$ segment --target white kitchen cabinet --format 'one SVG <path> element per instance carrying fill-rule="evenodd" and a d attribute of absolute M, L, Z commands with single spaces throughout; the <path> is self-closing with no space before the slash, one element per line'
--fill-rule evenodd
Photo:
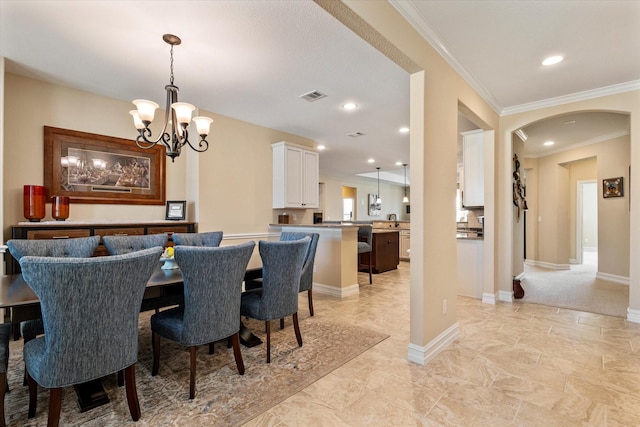
<path fill-rule="evenodd" d="M 319 157 L 318 153 L 306 147 L 284 142 L 272 143 L 273 165 L 273 209 L 298 208 L 302 209 L 319 207 Z"/>
<path fill-rule="evenodd" d="M 400 249 L 399 258 L 402 260 L 410 260 L 410 230 L 402 230 L 400 233 L 400 246 L 399 244 Z"/>
<path fill-rule="evenodd" d="M 484 207 L 484 137 L 482 129 L 474 131 L 466 132 L 461 133 L 463 140 L 463 162 L 462 185 L 462 204 L 464 208 L 477 207 Z"/>

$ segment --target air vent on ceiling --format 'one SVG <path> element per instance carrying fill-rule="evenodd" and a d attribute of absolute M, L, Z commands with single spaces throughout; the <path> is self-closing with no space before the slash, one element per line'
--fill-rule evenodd
<path fill-rule="evenodd" d="M 313 91 L 302 95 L 300 95 L 300 98 L 305 100 L 309 102 L 313 102 L 326 97 L 328 96 L 318 91 Z"/>
<path fill-rule="evenodd" d="M 359 131 L 355 131 L 357 132 L 353 132 L 346 135 L 348 136 L 353 137 L 359 137 L 365 135 L 365 134 Z"/>

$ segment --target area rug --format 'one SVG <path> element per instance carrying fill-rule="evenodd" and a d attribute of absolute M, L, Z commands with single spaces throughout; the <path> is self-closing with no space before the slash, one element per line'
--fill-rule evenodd
<path fill-rule="evenodd" d="M 242 376 L 237 372 L 232 349 L 227 349 L 226 341 L 216 343 L 214 355 L 208 355 L 208 345 L 198 348 L 196 398 L 188 400 L 189 376 L 189 353 L 185 348 L 167 340 L 161 340 L 160 373 L 155 377 L 151 377 L 152 355 L 149 322 L 150 314 L 142 313 L 140 322 L 139 359 L 136 368 L 137 384 L 142 416 L 135 424 L 129 414 L 124 386 L 118 388 L 115 374 L 103 379 L 103 385 L 109 396 L 110 403 L 80 414 L 73 388 L 65 388 L 60 423 L 65 426 L 234 426 L 245 423 L 316 381 L 389 336 L 352 325 L 335 323 L 317 316 L 300 319 L 303 346 L 298 348 L 290 318 L 286 321 L 285 329 L 280 330 L 277 321 L 272 322 L 271 364 L 266 364 L 265 344 L 250 348 L 240 346 L 246 370 Z M 39 388 L 36 418 L 29 420 L 27 416 L 28 402 L 28 390 L 22 383 L 23 366 L 22 357 L 22 340 L 11 342 L 8 376 L 11 392 L 5 396 L 5 415 L 9 426 L 45 426 L 47 422 L 48 400 L 48 390 Z M 248 319 L 244 323 L 264 341 L 264 323 Z"/>

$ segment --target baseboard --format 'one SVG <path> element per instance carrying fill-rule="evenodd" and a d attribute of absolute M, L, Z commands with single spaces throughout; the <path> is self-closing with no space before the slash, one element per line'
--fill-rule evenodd
<path fill-rule="evenodd" d="M 532 266 L 542 267 L 545 268 L 557 270 L 569 270 L 570 268 L 570 264 L 558 264 L 541 261 L 531 260 L 526 259 L 528 260 L 525 260 L 525 264 Z"/>
<path fill-rule="evenodd" d="M 640 310 L 638 310 L 632 309 L 628 307 L 627 310 L 627 321 L 635 323 L 640 323 Z"/>
<path fill-rule="evenodd" d="M 598 272 L 596 274 L 596 279 L 602 280 L 628 286 L 630 285 L 630 278 L 628 277 L 615 275 L 606 273 Z"/>
<path fill-rule="evenodd" d="M 525 274 L 526 273 L 522 272 L 513 278 L 515 279 L 513 280 L 518 280 L 522 281 L 524 279 L 525 275 Z"/>
<path fill-rule="evenodd" d="M 341 288 L 336 287 L 314 282 L 313 285 L 313 291 L 314 293 L 326 295 L 339 298 L 345 298 L 349 296 L 359 294 L 359 286 L 360 285 L 356 284 Z"/>
<path fill-rule="evenodd" d="M 578 260 L 574 258 L 570 258 L 569 260 L 569 264 L 579 264 Z"/>
<path fill-rule="evenodd" d="M 459 326 L 457 322 L 456 323 L 437 336 L 437 337 L 424 346 L 419 346 L 409 342 L 407 359 L 411 362 L 424 365 L 435 357 L 439 353 L 455 340 L 459 335 Z"/>
<path fill-rule="evenodd" d="M 483 293 L 482 296 L 482 303 L 484 304 L 488 304 L 495 305 L 499 297 L 498 293 L 494 294 L 490 293 Z"/>
<path fill-rule="evenodd" d="M 513 291 L 502 291 L 502 290 L 498 292 L 498 299 L 503 302 L 507 302 L 512 303 L 514 299 L 513 296 Z"/>

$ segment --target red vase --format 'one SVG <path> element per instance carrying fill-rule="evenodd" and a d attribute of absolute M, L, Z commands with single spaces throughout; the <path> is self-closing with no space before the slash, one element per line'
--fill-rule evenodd
<path fill-rule="evenodd" d="M 45 217 L 45 206 L 46 190 L 44 186 L 32 185 L 24 185 L 23 196 L 23 213 L 26 219 L 32 222 L 38 222 Z"/>
<path fill-rule="evenodd" d="M 66 220 L 69 216 L 69 197 L 65 196 L 52 196 L 52 217 L 57 221 L 62 221 Z"/>

